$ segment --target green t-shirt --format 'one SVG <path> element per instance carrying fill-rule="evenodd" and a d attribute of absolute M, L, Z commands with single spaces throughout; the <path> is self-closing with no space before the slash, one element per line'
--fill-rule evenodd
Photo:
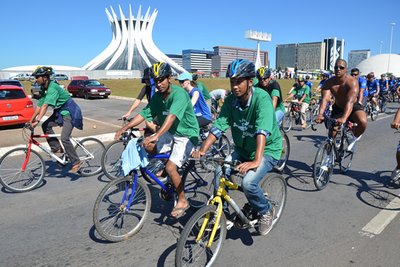
<path fill-rule="evenodd" d="M 211 97 L 208 90 L 204 84 L 202 82 L 198 81 L 196 82 L 197 84 L 197 88 L 199 88 L 201 90 L 206 101 L 210 99 L 211 99 Z"/>
<path fill-rule="evenodd" d="M 64 105 L 71 97 L 68 92 L 53 81 L 51 81 L 45 93 L 39 98 L 38 102 L 38 106 L 40 107 L 44 104 L 47 104 L 55 109 L 57 109 Z M 68 110 L 63 110 L 60 112 L 62 116 L 70 115 Z"/>
<path fill-rule="evenodd" d="M 266 89 L 262 88 L 260 85 L 258 79 L 257 82 L 254 87 L 258 87 L 265 90 L 267 92 L 268 92 L 272 100 L 273 95 L 274 97 L 275 95 L 278 99 L 277 106 L 275 110 L 275 111 L 280 110 L 284 113 L 286 112 L 282 98 L 280 91 L 280 87 L 277 81 L 273 80 L 271 80 L 271 81 L 268 88 Z"/>
<path fill-rule="evenodd" d="M 173 135 L 184 137 L 188 137 L 194 145 L 197 145 L 199 134 L 199 128 L 196 116 L 195 116 L 193 107 L 190 100 L 189 95 L 183 88 L 172 84 L 171 93 L 165 101 L 162 93 L 158 92 L 155 93 L 148 104 L 140 113 L 147 121 L 152 121 L 156 117 L 160 125 L 162 125 L 166 119 L 167 115 L 172 114 L 176 116 L 175 120 L 169 131 Z"/>
<path fill-rule="evenodd" d="M 245 109 L 241 109 L 234 94 L 229 95 L 225 100 L 218 118 L 213 125 L 221 131 L 226 131 L 230 126 L 233 139 L 235 145 L 235 149 L 241 156 L 247 160 L 253 160 L 255 155 L 256 147 L 256 139 L 255 134 L 260 131 L 269 132 L 269 136 L 266 140 L 266 145 L 264 149 L 264 155 L 269 155 L 275 159 L 280 159 L 282 150 L 282 137 L 277 122 L 271 98 L 268 93 L 262 89 L 257 87 L 253 87 L 253 93 L 249 105 Z"/>
<path fill-rule="evenodd" d="M 297 85 L 293 92 L 294 95 L 296 95 L 298 100 L 299 100 L 304 96 L 302 95 L 306 94 L 306 96 L 304 100 L 302 101 L 305 103 L 310 103 L 310 89 L 307 85 L 303 85 L 303 87 L 301 87 L 298 85 Z"/>

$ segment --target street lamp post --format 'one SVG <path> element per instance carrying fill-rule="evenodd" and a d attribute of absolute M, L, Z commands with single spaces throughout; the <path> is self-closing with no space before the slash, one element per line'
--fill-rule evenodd
<path fill-rule="evenodd" d="M 380 41 L 380 47 L 379 54 L 382 54 L 382 51 L 383 41 Z"/>
<path fill-rule="evenodd" d="M 390 60 L 392 49 L 393 32 L 393 29 L 396 24 L 397 23 L 392 22 L 391 25 L 391 29 L 390 42 L 389 49 L 388 64 L 387 72 L 389 73 L 390 65 Z"/>

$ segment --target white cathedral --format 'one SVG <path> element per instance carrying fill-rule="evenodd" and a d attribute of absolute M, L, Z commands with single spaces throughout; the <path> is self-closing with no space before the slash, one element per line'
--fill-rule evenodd
<path fill-rule="evenodd" d="M 129 17 L 125 16 L 120 5 L 119 7 L 120 19 L 112 7 L 110 7 L 110 12 L 106 7 L 105 11 L 112 30 L 112 39 L 108 46 L 97 56 L 83 67 L 84 70 L 142 70 L 156 62 L 161 61 L 169 63 L 175 72 L 181 73 L 185 70 L 157 48 L 152 38 L 152 31 L 158 12 L 155 8 L 150 15 L 150 6 L 143 16 L 141 6 L 139 6 L 136 17 L 133 17 L 131 5 L 129 5 Z"/>

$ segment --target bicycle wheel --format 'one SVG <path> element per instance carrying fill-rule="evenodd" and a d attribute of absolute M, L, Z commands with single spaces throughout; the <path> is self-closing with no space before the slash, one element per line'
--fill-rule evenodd
<path fill-rule="evenodd" d="M 325 188 L 329 182 L 331 176 L 333 171 L 334 161 L 333 147 L 330 142 L 326 142 L 321 144 L 323 145 L 319 148 L 315 157 L 313 168 L 313 178 L 314 184 L 319 191 Z"/>
<path fill-rule="evenodd" d="M 318 105 L 313 109 L 312 113 L 311 124 L 311 128 L 314 132 L 315 131 L 318 129 L 316 128 L 317 124 L 316 121 L 315 121 L 318 115 L 319 109 L 319 105 Z"/>
<path fill-rule="evenodd" d="M 93 220 L 96 230 L 100 236 L 107 240 L 115 242 L 124 240 L 136 234 L 142 227 L 145 221 L 145 219 L 150 209 L 151 203 L 150 192 L 147 186 L 143 181 L 138 179 L 136 184 L 136 188 L 134 192 L 132 191 L 134 183 L 132 177 L 127 176 L 123 178 L 109 182 L 103 189 L 98 196 L 95 203 L 93 211 Z M 130 197 L 133 197 L 132 202 L 128 208 Z"/>
<path fill-rule="evenodd" d="M 101 160 L 105 147 L 103 143 L 98 139 L 89 137 L 84 139 L 79 142 L 83 147 L 82 147 L 77 144 L 75 147 L 77 153 L 81 161 L 81 165 L 80 174 L 82 176 L 90 176 L 95 175 L 101 172 L 102 168 L 101 164 Z"/>
<path fill-rule="evenodd" d="M 274 173 L 269 173 L 264 179 L 262 183 L 261 187 L 266 197 L 270 202 L 275 210 L 275 213 L 272 225 L 273 228 L 278 222 L 281 217 L 283 211 L 286 203 L 287 189 L 286 182 L 280 174 Z"/>
<path fill-rule="evenodd" d="M 204 206 L 213 194 L 213 185 L 212 181 L 214 176 L 214 172 L 209 171 L 201 169 L 196 169 L 194 164 L 188 164 L 182 175 L 182 179 L 186 182 L 184 183 L 185 187 L 184 189 L 185 195 L 191 207 L 196 208 L 200 208 Z"/>
<path fill-rule="evenodd" d="M 307 123 L 306 129 L 309 129 L 311 127 L 312 123 L 313 115 L 311 110 L 310 109 L 306 109 L 305 113 L 306 117 L 306 125 Z"/>
<path fill-rule="evenodd" d="M 285 133 L 287 133 L 291 130 L 293 122 L 293 117 L 292 119 L 291 112 L 289 111 L 285 113 L 282 123 L 282 128 Z"/>
<path fill-rule="evenodd" d="M 276 171 L 281 172 L 283 171 L 285 167 L 290 154 L 290 142 L 288 137 L 285 132 L 281 131 L 282 139 L 282 152 L 281 157 L 276 166 L 274 167 Z"/>
<path fill-rule="evenodd" d="M 213 156 L 222 157 L 226 157 L 231 154 L 231 144 L 227 136 L 223 135 L 210 147 L 206 154 L 206 157 L 215 157 Z M 200 161 L 201 166 L 206 170 L 209 171 L 214 171 L 215 169 L 214 164 L 208 161 Z"/>
<path fill-rule="evenodd" d="M 378 115 L 378 110 L 377 112 L 375 108 L 372 108 L 371 113 L 371 120 L 374 121 L 377 119 Z"/>
<path fill-rule="evenodd" d="M 347 132 L 345 136 L 342 140 L 342 145 L 339 151 L 339 164 L 341 172 L 343 173 L 347 172 L 350 168 L 352 163 L 352 161 L 354 154 L 352 151 L 347 151 L 348 146 L 349 144 L 349 140 L 348 142 L 349 136 L 347 135 L 352 135 L 352 133 L 351 132 Z"/>
<path fill-rule="evenodd" d="M 0 162 L 0 182 L 4 187 L 6 189 L 13 192 L 24 192 L 29 191 L 35 188 L 40 185 L 44 177 L 45 173 L 45 163 L 43 159 L 39 153 L 33 150 L 30 151 L 29 159 L 27 156 L 27 148 L 16 148 L 9 151 L 1 157 Z M 25 171 L 21 169 L 24 163 L 26 163 Z"/>
<path fill-rule="evenodd" d="M 215 262 L 222 249 L 222 245 L 226 237 L 227 230 L 226 225 L 226 219 L 224 214 L 222 211 L 218 227 L 212 243 L 210 247 L 206 247 L 210 237 L 211 233 L 216 221 L 217 215 L 217 207 L 213 205 L 211 206 L 205 206 L 192 215 L 190 219 L 186 224 L 181 234 L 177 244 L 177 248 L 175 258 L 175 264 L 177 267 L 186 266 L 212 266 Z M 203 232 L 201 229 L 204 223 Z M 203 233 L 199 236 L 201 231 Z"/>
<path fill-rule="evenodd" d="M 122 153 L 125 148 L 125 144 L 123 140 L 115 140 L 106 146 L 101 158 L 101 165 L 103 173 L 111 180 L 114 180 L 123 177 L 121 166 L 122 163 L 121 158 Z"/>

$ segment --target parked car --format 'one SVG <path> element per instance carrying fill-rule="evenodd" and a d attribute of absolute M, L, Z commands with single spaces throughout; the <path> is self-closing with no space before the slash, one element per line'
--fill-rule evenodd
<path fill-rule="evenodd" d="M 34 82 L 31 87 L 31 94 L 32 98 L 37 99 L 41 98 L 40 97 L 41 87 L 37 82 Z"/>
<path fill-rule="evenodd" d="M 71 80 L 87 80 L 90 78 L 87 76 L 73 76 L 72 75 Z"/>
<path fill-rule="evenodd" d="M 34 106 L 32 101 L 26 94 L 23 88 L 21 87 L 10 85 L 0 85 L 0 126 L 6 126 L 11 125 L 22 124 L 28 122 L 31 118 L 34 112 Z"/>
<path fill-rule="evenodd" d="M 64 74 L 55 74 L 53 77 L 54 80 L 69 80 L 68 76 Z"/>
<path fill-rule="evenodd" d="M 35 78 L 29 73 L 21 73 L 14 76 L 11 76 L 10 79 L 14 80 L 25 81 L 32 80 Z"/>
<path fill-rule="evenodd" d="M 1 79 L 0 81 L 0 85 L 12 85 L 20 87 L 24 87 L 23 86 L 20 81 L 16 80 L 6 79 Z"/>
<path fill-rule="evenodd" d="M 111 90 L 103 84 L 101 83 L 97 80 L 93 79 L 88 79 L 90 80 L 72 80 L 70 84 L 67 87 L 68 92 L 72 94 L 73 97 L 80 96 L 78 97 L 83 97 L 87 99 L 94 97 L 102 97 L 107 98 L 111 94 Z"/>

